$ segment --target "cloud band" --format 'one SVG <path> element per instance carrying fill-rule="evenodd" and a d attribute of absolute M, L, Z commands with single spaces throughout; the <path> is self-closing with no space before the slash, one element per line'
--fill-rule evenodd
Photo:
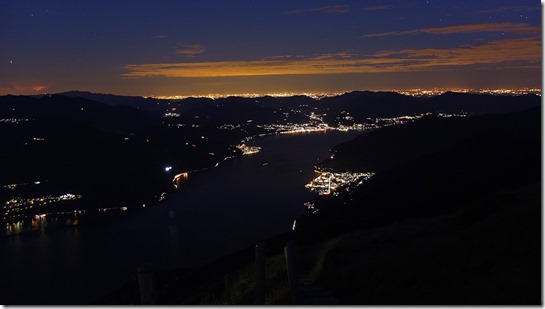
<path fill-rule="evenodd" d="M 357 57 L 345 53 L 329 55 L 323 55 L 307 58 L 268 59 L 248 61 L 234 61 L 146 64 L 130 64 L 123 68 L 129 72 L 123 73 L 124 78 L 166 77 L 189 78 L 223 77 L 285 75 L 324 74 L 372 73 L 379 72 L 403 72 L 437 70 L 441 69 L 472 65 L 486 65 L 493 69 L 494 65 L 510 63 L 516 66 L 541 68 L 541 40 L 536 37 L 494 41 L 474 46 L 445 49 L 434 48 L 381 51 L 366 57 Z"/>

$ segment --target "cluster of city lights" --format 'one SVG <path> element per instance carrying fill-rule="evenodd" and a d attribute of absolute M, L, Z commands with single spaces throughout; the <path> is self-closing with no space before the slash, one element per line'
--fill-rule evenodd
<path fill-rule="evenodd" d="M 255 146 L 248 146 L 245 144 L 240 144 L 235 147 L 242 151 L 243 155 L 249 155 L 257 153 L 261 151 L 261 147 Z"/>
<path fill-rule="evenodd" d="M 28 122 L 29 120 L 30 119 L 16 118 L 2 118 L 1 120 L 0 118 L 0 123 L 5 123 L 18 124 L 22 122 Z"/>
<path fill-rule="evenodd" d="M 1 187 L 0 188 L 2 189 L 13 190 L 17 188 L 17 187 L 30 185 L 32 184 L 36 185 L 40 185 L 41 183 L 41 181 L 36 181 L 32 183 L 16 183 L 4 185 Z"/>
<path fill-rule="evenodd" d="M 58 196 L 47 195 L 47 196 L 25 198 L 21 197 L 13 197 L 4 203 L 3 208 L 3 216 L 4 220 L 10 220 L 19 219 L 25 216 L 22 212 L 32 209 L 41 207 L 60 202 L 81 199 L 82 195 L 68 193 Z"/>
<path fill-rule="evenodd" d="M 342 190 L 349 191 L 351 186 L 356 186 L 361 185 L 363 181 L 367 180 L 372 177 L 375 173 L 370 172 L 364 173 L 346 172 L 340 173 L 324 172 L 319 172 L 317 170 L 318 176 L 304 186 L 319 195 L 328 195 L 333 194 L 334 196 L 338 196 Z"/>
<path fill-rule="evenodd" d="M 373 119 L 369 118 L 369 123 L 354 123 L 348 126 L 346 125 L 340 124 L 334 127 L 330 126 L 326 123 L 317 123 L 314 121 L 310 123 L 296 124 L 289 123 L 285 124 L 274 124 L 258 125 L 256 126 L 270 132 L 274 132 L 282 134 L 291 134 L 317 132 L 324 132 L 328 130 L 335 131 L 342 131 L 344 132 L 353 130 L 358 131 L 377 129 L 381 127 L 404 124 L 408 122 L 412 122 L 432 113 L 425 113 L 427 114 L 422 114 L 410 116 L 405 116 L 386 118 L 378 117 Z M 446 114 L 442 113 L 440 116 L 445 117 L 460 116 L 465 117 L 465 114 Z"/>
<path fill-rule="evenodd" d="M 223 124 L 219 126 L 216 128 L 223 130 L 232 130 L 242 127 L 239 125 L 227 124 Z"/>
<path fill-rule="evenodd" d="M 180 117 L 180 113 L 172 112 L 168 112 L 164 114 L 163 117 Z"/>
<path fill-rule="evenodd" d="M 402 90 L 394 91 L 401 94 L 410 96 L 423 97 L 430 97 L 440 95 L 449 92 L 481 94 L 504 95 L 514 96 L 528 94 L 533 94 L 541 96 L 542 89 L 538 88 L 531 88 L 509 89 L 495 89 L 485 88 L 481 89 L 467 88 L 452 88 L 448 89 L 444 88 L 422 89 L 414 89 Z"/>
<path fill-rule="evenodd" d="M 342 95 L 350 91 L 332 91 L 330 92 L 284 92 L 262 93 L 254 93 L 210 94 L 185 95 L 163 96 L 151 96 L 151 98 L 169 100 L 180 100 L 188 98 L 203 98 L 218 99 L 230 97 L 256 98 L 269 96 L 282 98 L 282 97 L 305 96 L 318 100 L 320 99 Z M 482 88 L 483 89 L 467 88 L 436 88 L 428 89 L 414 88 L 416 89 L 392 90 L 382 90 L 389 92 L 395 92 L 406 95 L 413 96 L 422 96 L 426 97 L 440 95 L 446 92 L 475 93 L 491 94 L 496 95 L 514 95 L 533 94 L 541 96 L 541 89 L 539 88 L 500 89 Z"/>
<path fill-rule="evenodd" d="M 382 127 L 397 125 L 404 124 L 410 122 L 414 122 L 414 121 L 423 117 L 427 115 L 431 115 L 433 113 L 428 113 L 410 116 L 403 116 L 387 118 L 378 117 L 374 119 L 374 128 L 376 129 Z M 455 114 L 441 114 L 445 116 L 442 117 L 452 116 L 455 116 Z"/>
<path fill-rule="evenodd" d="M 307 209 L 308 212 L 312 214 L 313 214 L 317 213 L 320 209 L 319 208 L 315 208 L 315 204 L 311 202 L 305 202 L 304 205 Z"/>
<path fill-rule="evenodd" d="M 284 97 L 303 96 L 307 96 L 317 100 L 328 97 L 332 97 L 341 95 L 348 92 L 344 91 L 340 92 L 284 92 L 262 93 L 241 93 L 221 94 L 217 93 L 213 94 L 182 95 L 166 96 L 151 96 L 150 98 L 158 99 L 171 100 L 180 100 L 188 98 L 201 98 L 218 99 L 230 97 L 256 98 L 269 96 L 272 97 L 277 97 L 281 98 Z"/>

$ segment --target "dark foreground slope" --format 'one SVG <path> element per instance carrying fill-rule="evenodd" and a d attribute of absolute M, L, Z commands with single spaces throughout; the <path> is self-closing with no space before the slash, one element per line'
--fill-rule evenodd
<path fill-rule="evenodd" d="M 411 124 L 376 131 L 362 136 L 337 148 L 335 168 L 347 167 L 378 171 L 373 178 L 350 195 L 339 198 L 318 198 L 313 201 L 321 212 L 298 219 L 299 237 L 308 241 L 339 235 L 335 240 L 321 245 L 321 254 L 314 270 L 315 278 L 335 292 L 344 303 L 361 304 L 510 305 L 541 304 L 541 109 L 535 108 L 524 112 L 501 115 L 490 115 L 461 119 L 426 118 Z"/>

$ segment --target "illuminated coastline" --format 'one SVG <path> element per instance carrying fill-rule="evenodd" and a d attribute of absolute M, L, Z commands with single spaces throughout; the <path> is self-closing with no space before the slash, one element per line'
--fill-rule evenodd
<path fill-rule="evenodd" d="M 425 97 L 436 96 L 448 92 L 481 94 L 504 95 L 518 95 L 533 94 L 541 96 L 542 88 L 519 88 L 515 89 L 503 88 L 484 88 L 480 89 L 476 88 L 434 88 L 428 89 L 415 88 L 411 89 L 403 89 L 395 90 L 391 89 L 379 90 L 374 90 L 370 92 L 395 92 L 410 96 Z M 203 98 L 218 99 L 231 97 L 255 98 L 268 96 L 280 98 L 284 97 L 305 96 L 318 100 L 329 97 L 339 96 L 350 92 L 351 91 L 314 92 L 284 92 L 262 93 L 221 93 L 203 94 L 162 96 L 158 95 L 146 96 L 148 98 L 171 100 L 180 100 L 188 98 Z"/>
<path fill-rule="evenodd" d="M 255 146 L 248 146 L 244 144 L 240 144 L 236 146 L 238 149 L 242 151 L 243 155 L 249 155 L 257 153 L 261 151 L 261 147 Z"/>
<path fill-rule="evenodd" d="M 402 94 L 410 96 L 423 97 L 428 97 L 437 96 L 449 92 L 479 94 L 504 95 L 515 96 L 529 94 L 534 94 L 540 96 L 542 91 L 541 88 L 525 88 L 515 89 L 501 88 L 497 89 L 485 88 L 481 89 L 467 88 L 442 88 L 422 89 L 417 88 L 413 89 L 401 90 L 394 91 Z"/>
<path fill-rule="evenodd" d="M 319 175 L 306 185 L 304 186 L 319 195 L 329 195 L 338 196 L 341 191 L 349 191 L 351 187 L 362 185 L 365 180 L 367 180 L 372 177 L 375 173 L 369 172 L 365 173 L 347 172 L 339 173 L 323 172 L 315 171 Z"/>
<path fill-rule="evenodd" d="M 203 98 L 218 99 L 230 97 L 256 98 L 261 97 L 266 97 L 266 96 L 282 98 L 282 97 L 307 96 L 318 100 L 323 98 L 330 97 L 338 96 L 346 93 L 349 91 L 339 91 L 335 92 L 288 92 L 266 93 L 228 93 L 230 94 L 222 93 L 204 94 L 184 95 L 162 96 L 155 95 L 147 97 L 157 99 L 176 100 L 180 100 L 188 98 Z"/>

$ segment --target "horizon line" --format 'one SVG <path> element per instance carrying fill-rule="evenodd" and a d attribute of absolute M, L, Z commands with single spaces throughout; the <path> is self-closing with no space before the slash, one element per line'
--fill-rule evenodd
<path fill-rule="evenodd" d="M 413 88 L 399 89 L 359 90 L 355 89 L 351 90 L 333 91 L 288 91 L 266 92 L 211 93 L 183 95 L 142 95 L 120 94 L 100 92 L 96 92 L 85 90 L 70 90 L 61 92 L 32 94 L 13 94 L 7 93 L 0 96 L 36 96 L 59 95 L 74 92 L 88 93 L 91 94 L 149 98 L 165 100 L 179 100 L 189 98 L 203 98 L 218 99 L 232 97 L 254 98 L 263 97 L 286 97 L 305 96 L 317 99 L 339 96 L 345 94 L 355 92 L 387 92 L 396 93 L 413 96 L 428 96 L 439 95 L 447 92 L 468 93 L 484 93 L 500 95 L 510 95 L 535 94 L 541 96 L 542 88 L 534 87 L 495 88 L 488 87 L 482 88 L 445 87 L 433 87 L 429 88 Z"/>

